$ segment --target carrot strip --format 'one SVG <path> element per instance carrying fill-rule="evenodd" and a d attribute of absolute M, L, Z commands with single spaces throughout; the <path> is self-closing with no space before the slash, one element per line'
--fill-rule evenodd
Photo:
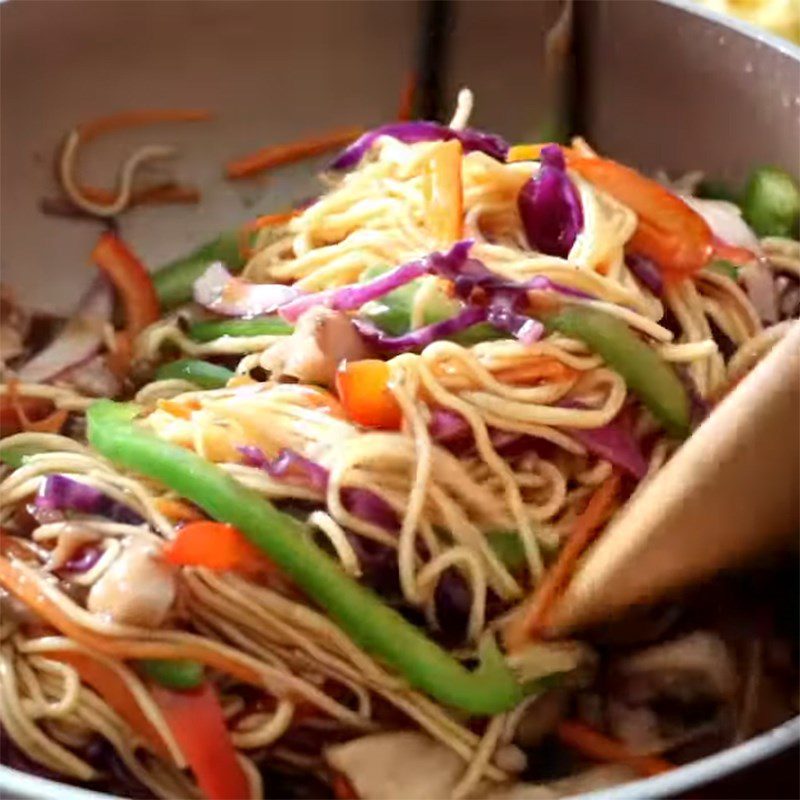
<path fill-rule="evenodd" d="M 430 162 L 430 184 L 426 216 L 431 230 L 443 246 L 453 244 L 461 238 L 463 211 L 463 191 L 461 170 L 462 154 L 462 145 L 457 139 L 441 143 L 434 149 Z"/>
<path fill-rule="evenodd" d="M 403 122 L 410 121 L 414 115 L 414 107 L 417 79 L 416 72 L 410 71 L 406 76 L 401 91 L 398 105 L 397 116 L 397 120 Z"/>
<path fill-rule="evenodd" d="M 579 371 L 564 364 L 555 357 L 544 356 L 509 368 L 502 369 L 494 373 L 494 378 L 505 383 L 518 384 L 528 384 L 536 381 L 557 382 L 564 382 L 572 380 L 578 377 Z"/>
<path fill-rule="evenodd" d="M 142 710 L 136 698 L 121 675 L 103 662 L 84 653 L 72 651 L 46 652 L 46 657 L 72 666 L 78 673 L 82 681 L 94 689 L 107 703 L 115 711 L 148 743 L 155 754 L 169 761 L 173 760 L 170 752 L 159 732 Z"/>
<path fill-rule="evenodd" d="M 239 241 L 239 250 L 243 259 L 249 259 L 252 253 L 251 242 L 252 234 L 260 230 L 285 224 L 294 217 L 298 216 L 302 213 L 302 209 L 292 209 L 288 211 L 265 215 L 262 215 L 246 223 L 240 228 Z"/>
<path fill-rule="evenodd" d="M 351 782 L 343 774 L 336 772 L 333 776 L 331 786 L 335 797 L 339 800 L 359 800 L 359 797 Z"/>
<path fill-rule="evenodd" d="M 632 753 L 624 743 L 606 736 L 581 722 L 571 721 L 562 721 L 557 728 L 558 738 L 565 744 L 590 759 L 603 762 L 624 764 L 644 776 L 652 776 L 666 772 L 674 768 L 668 761 L 657 757 Z"/>
<path fill-rule="evenodd" d="M 337 129 L 294 142 L 266 147 L 246 156 L 234 159 L 226 165 L 227 178 L 236 179 L 252 176 L 275 167 L 305 159 L 347 145 L 363 133 L 364 128 L 351 126 Z"/>
<path fill-rule="evenodd" d="M 155 499 L 154 504 L 158 511 L 172 521 L 195 521 L 205 519 L 202 513 L 191 505 L 180 500 L 163 497 Z"/>
<path fill-rule="evenodd" d="M 199 109 L 133 109 L 93 119 L 77 126 L 78 132 L 83 143 L 109 132 L 126 128 L 144 126 L 159 123 L 172 122 L 208 121 L 213 115 L 209 110 Z"/>
<path fill-rule="evenodd" d="M 549 614 L 558 596 L 570 579 L 579 559 L 611 512 L 620 483 L 620 476 L 615 471 L 600 486 L 592 496 L 586 508 L 576 520 L 573 530 L 553 565 L 544 576 L 527 607 L 510 621 L 506 630 L 506 641 L 510 650 L 517 650 L 524 646 L 530 637 L 543 632 Z"/>
<path fill-rule="evenodd" d="M 32 579 L 15 564 L 0 555 L 0 584 L 61 633 L 88 648 L 116 659 L 188 659 L 197 661 L 255 686 L 264 686 L 263 678 L 256 670 L 231 658 L 227 654 L 209 647 L 202 641 L 175 644 L 170 642 L 107 637 L 85 628 L 73 621 L 60 605 L 43 592 L 37 581 Z"/>
<path fill-rule="evenodd" d="M 12 379 L 8 384 L 8 394 L 0 398 L 0 430 L 3 435 L 9 435 L 20 430 L 28 432 L 59 433 L 69 415 L 65 409 L 57 409 L 48 414 L 52 406 L 51 402 L 43 398 L 26 397 L 19 394 L 18 381 Z"/>
<path fill-rule="evenodd" d="M 507 163 L 513 163 L 523 161 L 539 160 L 543 148 L 554 143 L 548 142 L 543 143 L 516 145 L 511 147 L 506 158 Z M 572 148 L 561 146 L 566 158 L 579 156 L 580 152 Z"/>
<path fill-rule="evenodd" d="M 156 406 L 173 416 L 187 420 L 191 419 L 192 412 L 199 409 L 199 403 L 184 402 L 166 399 L 159 399 Z"/>
<path fill-rule="evenodd" d="M 133 191 L 130 198 L 129 208 L 136 205 L 177 204 L 193 204 L 199 202 L 201 196 L 199 191 L 196 187 L 170 183 L 166 183 Z M 113 202 L 116 198 L 116 192 L 105 188 L 86 185 L 80 185 L 79 189 L 82 196 L 95 203 L 106 204 Z"/>

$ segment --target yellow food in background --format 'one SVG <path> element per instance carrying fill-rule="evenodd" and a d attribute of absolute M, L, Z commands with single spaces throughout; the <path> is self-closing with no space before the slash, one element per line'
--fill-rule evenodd
<path fill-rule="evenodd" d="M 729 14 L 749 23 L 768 30 L 773 33 L 796 42 L 800 44 L 800 0 L 697 0 L 701 5 L 724 14 Z"/>

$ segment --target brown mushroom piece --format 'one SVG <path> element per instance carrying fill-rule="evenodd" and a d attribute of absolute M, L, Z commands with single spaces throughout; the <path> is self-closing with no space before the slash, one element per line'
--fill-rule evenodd
<path fill-rule="evenodd" d="M 687 635 L 637 652 L 619 659 L 611 666 L 609 674 L 609 694 L 606 705 L 606 713 L 611 734 L 627 742 L 636 752 L 651 753 L 662 752 L 732 724 L 738 680 L 734 660 L 727 646 L 716 634 L 705 631 L 695 631 Z"/>
<path fill-rule="evenodd" d="M 345 360 L 355 361 L 371 357 L 373 353 L 356 329 L 347 314 L 322 307 L 317 307 L 308 310 L 298 318 L 294 333 L 265 352 L 261 360 L 261 366 L 277 375 L 293 376 L 302 382 L 332 386 L 338 365 Z"/>
<path fill-rule="evenodd" d="M 175 600 L 176 594 L 175 570 L 158 556 L 158 544 L 142 537 L 134 537 L 125 541 L 122 553 L 92 587 L 88 595 L 87 608 L 93 613 L 105 616 L 117 623 L 152 628 L 161 627 Z"/>

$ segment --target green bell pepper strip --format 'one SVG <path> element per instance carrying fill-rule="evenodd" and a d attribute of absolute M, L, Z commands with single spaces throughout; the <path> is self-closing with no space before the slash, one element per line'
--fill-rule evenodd
<path fill-rule="evenodd" d="M 163 311 L 168 310 L 191 300 L 193 296 L 193 284 L 213 262 L 222 262 L 231 273 L 238 273 L 244 268 L 245 261 L 240 250 L 240 232 L 235 230 L 222 233 L 213 240 L 197 248 L 187 255 L 168 263 L 155 271 L 152 278 Z"/>
<path fill-rule="evenodd" d="M 689 434 L 691 421 L 691 406 L 688 392 L 676 373 L 655 351 L 632 331 L 629 326 L 617 318 L 594 309 L 574 306 L 568 307 L 542 319 L 547 329 L 584 342 L 591 350 L 601 356 L 608 365 L 621 375 L 630 389 L 651 412 L 671 435 L 682 438 Z"/>
<path fill-rule="evenodd" d="M 347 576 L 337 562 L 312 543 L 301 522 L 277 510 L 272 504 L 225 473 L 222 469 L 184 448 L 163 441 L 133 422 L 140 410 L 139 406 L 102 400 L 92 405 L 87 412 L 89 442 L 96 450 L 116 464 L 160 482 L 202 508 L 212 518 L 235 526 L 321 607 L 365 650 L 379 657 L 403 674 L 412 685 L 443 703 L 475 715 L 493 715 L 517 706 L 524 694 L 491 636 L 483 640 L 479 649 L 480 665 L 472 673 L 371 592 Z"/>
<path fill-rule="evenodd" d="M 260 318 L 212 320 L 202 321 L 191 324 L 188 331 L 189 338 L 199 342 L 209 342 L 222 336 L 245 337 L 269 335 L 274 336 L 290 335 L 294 329 L 292 325 L 277 316 L 268 316 Z"/>
<path fill-rule="evenodd" d="M 201 685 L 204 679 L 204 666 L 198 662 L 187 659 L 168 660 L 164 659 L 145 659 L 138 662 L 142 670 L 147 676 L 161 685 L 169 688 L 181 690 L 193 689 Z"/>
<path fill-rule="evenodd" d="M 697 196 L 703 199 L 718 200 L 722 200 L 736 204 L 737 206 L 741 205 L 741 197 L 737 191 L 724 182 L 715 180 L 704 180 L 699 185 L 697 191 Z"/>
<path fill-rule="evenodd" d="M 776 236 L 789 237 L 796 236 L 800 222 L 800 186 L 784 171 L 774 167 L 763 167 L 753 171 L 746 185 L 742 207 L 745 219 L 759 236 Z"/>
<path fill-rule="evenodd" d="M 16 470 L 22 466 L 26 457 L 40 453 L 45 451 L 42 447 L 34 444 L 19 444 L 0 449 L 0 461 Z"/>
<path fill-rule="evenodd" d="M 161 365 L 156 372 L 156 379 L 160 380 L 179 379 L 193 383 L 203 389 L 214 389 L 224 387 L 230 379 L 236 376 L 234 372 L 224 367 L 200 360 L 192 359 L 182 359 Z"/>

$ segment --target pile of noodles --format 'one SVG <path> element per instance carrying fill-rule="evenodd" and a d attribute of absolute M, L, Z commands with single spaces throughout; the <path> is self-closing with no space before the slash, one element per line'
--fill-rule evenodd
<path fill-rule="evenodd" d="M 201 344 L 188 339 L 181 322 L 192 309 L 170 315 L 144 332 L 135 348 L 141 366 L 153 368 L 167 344 L 189 355 L 238 355 L 240 376 L 227 388 L 204 392 L 178 380 L 147 383 L 135 396 L 150 412 L 145 422 L 162 438 L 191 448 L 273 502 L 293 501 L 354 579 L 363 572 L 353 536 L 394 548 L 403 601 L 424 613 L 432 630 L 437 628 L 435 594 L 443 574 L 455 568 L 468 584 L 472 601 L 461 654 L 468 657 L 481 634 L 502 620 L 487 613 L 487 594 L 496 595 L 508 611 L 532 589 L 590 494 L 611 472 L 612 464 L 590 454 L 570 430 L 604 427 L 625 407 L 633 408 L 635 437 L 653 439 L 647 477 L 658 471 L 675 446 L 631 397 L 622 378 L 579 342 L 554 334 L 528 346 L 510 338 L 466 347 L 447 340 L 390 359 L 391 387 L 404 416 L 401 431 L 368 431 L 309 403 L 297 386 L 249 378 L 280 337 L 222 338 Z M 37 443 L 44 450 L 2 479 L 0 522 L 9 531 L 48 473 L 69 474 L 134 508 L 147 522 L 136 526 L 92 517 L 77 519 L 103 553 L 92 568 L 63 582 L 35 559 L 21 564 L 31 582 L 56 603 L 81 636 L 68 637 L 18 622 L 26 616 L 6 614 L 0 627 L 0 719 L 9 738 L 31 761 L 76 782 L 97 779 L 97 768 L 76 754 L 99 735 L 109 742 L 129 772 L 158 797 L 199 797 L 176 743 L 139 675 L 122 660 L 100 654 L 129 687 L 166 746 L 156 754 L 69 664 L 50 655 L 85 650 L 89 641 L 143 641 L 182 646 L 197 643 L 257 678 L 262 701 L 250 703 L 241 678 L 215 671 L 214 678 L 253 797 L 262 796 L 259 762 L 327 775 L 320 750 L 303 742 L 334 742 L 388 726 L 420 728 L 462 757 L 465 773 L 454 794 L 465 797 L 481 780 L 504 781 L 525 766 L 524 755 L 511 742 L 522 707 L 476 727 L 417 691 L 357 647 L 335 624 L 292 592 L 235 574 L 188 567 L 181 572 L 178 608 L 163 628 L 150 631 L 117 625 L 88 612 L 79 601 L 133 539 L 170 539 L 176 531 L 158 507 L 164 488 L 117 469 L 75 439 L 28 432 L 4 440 L 2 447 Z M 682 371 L 700 400 L 716 400 L 782 335 L 787 322 L 765 327 L 745 293 L 732 279 L 708 269 L 655 295 L 628 270 L 623 250 L 637 223 L 635 213 L 573 174 L 586 222 L 567 258 L 542 255 L 529 249 L 515 202 L 533 164 L 499 162 L 478 151 L 463 157 L 464 237 L 476 241 L 471 252 L 493 271 L 518 281 L 541 274 L 592 296 L 565 299 L 621 318 Z M 244 275 L 255 282 L 293 282 L 304 291 L 353 284 L 372 266 L 398 265 L 442 248 L 425 223 L 425 164 L 434 143 L 407 144 L 383 137 L 358 168 L 333 182 L 328 192 L 278 232 L 261 237 Z M 265 471 L 245 464 L 238 447 L 255 444 L 270 458 L 287 447 L 327 468 L 331 477 L 325 492 L 271 478 Z M 342 487 L 366 487 L 394 509 L 401 524 L 397 534 L 350 514 L 342 502 Z M 457 455 L 430 436 L 432 408 L 456 411 L 469 425 L 475 447 Z M 498 376 L 544 357 L 560 361 L 567 377 L 532 385 L 506 382 Z M 798 244 L 772 238 L 762 242 L 766 259 L 753 269 L 800 273 Z M 515 531 L 524 547 L 525 570 L 512 574 L 488 544 L 486 532 Z M 57 407 L 81 413 L 92 401 L 65 386 L 21 385 L 20 393 L 51 399 Z M 535 437 L 549 446 L 509 462 L 494 448 L 494 431 Z M 545 654 L 554 671 L 567 672 L 580 662 L 582 648 L 553 644 Z M 412 327 L 420 327 L 440 278 L 426 277 L 413 302 Z M 40 524 L 32 533 L 33 542 L 51 551 L 64 535 L 64 522 Z M 185 419 L 157 401 L 176 397 L 196 409 Z M 724 358 L 712 331 L 719 330 L 737 347 L 731 358 Z"/>

